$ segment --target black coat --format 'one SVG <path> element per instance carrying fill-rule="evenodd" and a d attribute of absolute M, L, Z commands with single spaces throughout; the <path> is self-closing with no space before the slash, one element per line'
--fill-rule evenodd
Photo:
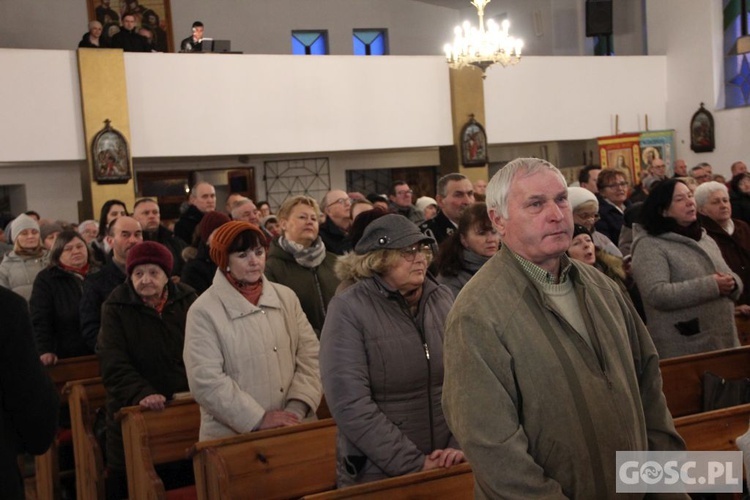
<path fill-rule="evenodd" d="M 111 48 L 120 48 L 127 52 L 151 52 L 151 48 L 147 39 L 134 31 L 129 31 L 122 29 L 112 37 Z"/>
<path fill-rule="evenodd" d="M 89 32 L 86 32 L 82 37 L 82 38 L 78 45 L 79 48 L 109 48 L 108 42 L 101 36 L 99 41 L 99 45 L 94 45 L 90 40 L 89 36 Z"/>
<path fill-rule="evenodd" d="M 182 256 L 182 251 L 188 246 L 170 230 L 163 226 L 159 225 L 158 231 L 154 232 L 143 231 L 143 237 L 144 241 L 155 241 L 167 247 L 172 255 L 174 263 L 171 276 L 181 276 L 184 260 Z"/>
<path fill-rule="evenodd" d="M 732 208 L 732 217 L 743 221 L 750 224 L 750 195 L 735 191 L 730 191 L 730 200 Z"/>
<path fill-rule="evenodd" d="M 595 224 L 596 230 L 608 237 L 613 242 L 619 242 L 619 238 L 622 227 L 624 223 L 624 214 L 616 207 L 602 198 L 599 198 L 599 214 L 600 218 Z M 633 204 L 629 201 L 625 201 L 625 209 Z"/>
<path fill-rule="evenodd" d="M 43 270 L 37 274 L 30 299 L 31 314 L 37 351 L 40 355 L 46 353 L 54 353 L 59 358 L 67 358 L 93 354 L 93 349 L 86 345 L 81 333 L 80 318 L 80 307 L 83 285 L 83 278 L 55 266 Z"/>
<path fill-rule="evenodd" d="M 347 233 L 340 229 L 331 219 L 327 219 L 324 223 L 320 225 L 319 234 L 324 244 L 327 251 L 337 255 L 341 255 L 352 250 L 353 248 L 351 241 L 348 237 Z"/>
<path fill-rule="evenodd" d="M 205 214 L 202 212 L 193 205 L 189 205 L 188 209 L 183 213 L 175 224 L 174 229 L 174 234 L 188 245 L 193 243 L 193 238 L 195 229 L 202 219 Z"/>
<path fill-rule="evenodd" d="M 217 266 L 210 258 L 209 253 L 209 247 L 201 242 L 198 247 L 196 256 L 192 259 L 187 261 L 183 268 L 181 276 L 181 282 L 191 287 L 200 295 L 212 285 Z"/>
<path fill-rule="evenodd" d="M 129 281 L 115 289 L 102 307 L 101 333 L 97 345 L 97 353 L 100 360 L 103 383 L 107 394 L 107 466 L 117 470 L 124 470 L 124 457 L 120 424 L 114 420 L 114 415 L 121 407 L 137 405 L 145 396 L 160 393 L 170 400 L 175 393 L 189 390 L 183 358 L 183 352 L 186 316 L 189 308 L 197 297 L 193 289 L 183 284 L 168 282 L 168 299 L 161 314 L 142 302 Z"/>
<path fill-rule="evenodd" d="M 84 281 L 80 305 L 80 314 L 81 334 L 86 345 L 91 349 L 95 349 L 99 332 L 102 306 L 113 290 L 126 281 L 126 274 L 111 260 L 96 273 L 88 274 Z"/>
<path fill-rule="evenodd" d="M 20 296 L 0 286 L 0 315 L 3 319 L 3 325 L 0 329 L 0 404 L 2 408 L 0 415 L 0 492 L 3 499 L 15 500 L 25 498 L 22 479 L 17 463 L 17 454 L 22 453 L 42 454 L 50 447 L 56 431 L 59 406 L 59 398 L 53 384 L 43 369 L 34 346 L 30 317 L 26 301 Z"/>
<path fill-rule="evenodd" d="M 419 228 L 424 234 L 435 239 L 438 245 L 440 244 L 452 234 L 456 231 L 456 227 L 441 210 L 436 216 L 420 225 Z"/>

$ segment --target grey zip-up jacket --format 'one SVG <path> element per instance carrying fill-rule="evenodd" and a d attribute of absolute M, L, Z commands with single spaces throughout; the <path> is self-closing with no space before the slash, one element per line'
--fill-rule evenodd
<path fill-rule="evenodd" d="M 444 322 L 454 299 L 448 288 L 437 284 L 432 278 L 426 278 L 416 317 L 411 315 L 402 295 L 389 289 L 378 276 L 359 281 L 331 300 L 321 338 L 320 366 L 326 400 L 338 427 L 337 452 L 337 474 L 339 487 L 420 471 L 426 455 L 436 449 L 458 448 L 446 424 L 441 407 L 443 372 L 442 349 Z"/>

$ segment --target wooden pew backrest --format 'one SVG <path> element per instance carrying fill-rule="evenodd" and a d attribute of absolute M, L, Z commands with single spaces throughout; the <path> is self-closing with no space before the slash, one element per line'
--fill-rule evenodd
<path fill-rule="evenodd" d="M 104 463 L 102 451 L 94 433 L 94 425 L 97 409 L 104 407 L 106 398 L 106 392 L 100 377 L 67 383 L 63 389 L 63 393 L 67 395 L 71 418 L 71 427 L 76 468 L 75 472 L 77 497 L 86 500 L 101 500 L 105 499 Z"/>
<path fill-rule="evenodd" d="M 415 473 L 317 494 L 305 496 L 302 500 L 341 500 L 345 499 L 366 500 L 377 500 L 385 498 L 389 500 L 402 500 L 419 498 L 427 499 L 470 500 L 474 498 L 474 479 L 470 465 L 466 463 L 446 469 L 441 469 Z"/>
<path fill-rule="evenodd" d="M 702 381 L 703 374 L 708 371 L 727 379 L 734 379 L 750 377 L 750 346 L 732 349 L 722 350 L 662 360 L 660 366 L 663 382 L 663 389 L 670 412 L 674 418 L 702 412 Z"/>
<path fill-rule="evenodd" d="M 46 368 L 47 372 L 61 396 L 62 411 L 67 413 L 67 395 L 62 391 L 66 383 L 77 380 L 82 380 L 100 376 L 100 368 L 97 356 L 91 355 L 79 357 L 60 359 L 56 364 Z M 60 480 L 58 440 L 56 438 L 47 452 L 35 458 L 36 473 L 35 477 L 37 500 L 52 500 L 60 497 Z"/>
<path fill-rule="evenodd" d="M 164 498 L 166 494 L 163 483 L 154 466 L 188 459 L 188 452 L 198 440 L 200 424 L 200 406 L 191 398 L 170 401 L 164 411 L 143 410 L 139 407 L 122 408 L 117 417 L 121 419 L 129 490 L 131 498 L 145 499 Z"/>
<path fill-rule="evenodd" d="M 307 494 L 330 490 L 336 486 L 335 462 L 336 428 L 332 418 L 285 428 L 255 432 L 218 440 L 198 443 L 194 450 L 194 466 L 199 499 L 268 499 L 297 498 Z"/>
<path fill-rule="evenodd" d="M 750 419 L 750 404 L 741 405 L 677 418 L 674 420 L 676 429 L 686 442 L 688 451 L 737 451 L 736 438 L 747 432 Z"/>

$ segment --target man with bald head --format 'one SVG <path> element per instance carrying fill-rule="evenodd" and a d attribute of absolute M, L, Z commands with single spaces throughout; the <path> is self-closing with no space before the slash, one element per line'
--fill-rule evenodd
<path fill-rule="evenodd" d="M 337 255 L 342 255 L 346 252 L 352 250 L 351 242 L 347 238 L 349 229 L 352 221 L 350 217 L 351 201 L 347 193 L 342 190 L 330 190 L 323 198 L 320 205 L 322 212 L 326 215 L 325 222 L 321 223 L 319 227 L 319 234 L 323 241 L 327 250 L 328 251 Z"/>
<path fill-rule="evenodd" d="M 214 186 L 207 182 L 202 181 L 195 184 L 190 191 L 187 210 L 181 215 L 174 228 L 174 233 L 187 244 L 191 244 L 195 230 L 205 213 L 216 210 L 216 196 Z"/>
<path fill-rule="evenodd" d="M 82 337 L 92 352 L 95 348 L 100 325 L 101 306 L 115 288 L 126 281 L 126 264 L 128 252 L 137 244 L 143 241 L 143 233 L 140 223 L 134 218 L 127 216 L 121 216 L 111 222 L 107 230 L 106 240 L 111 250 L 106 263 L 98 272 L 88 274 L 84 280 L 80 308 L 80 320 Z"/>
<path fill-rule="evenodd" d="M 688 177 L 687 163 L 682 159 L 675 160 L 673 165 L 674 177 Z"/>

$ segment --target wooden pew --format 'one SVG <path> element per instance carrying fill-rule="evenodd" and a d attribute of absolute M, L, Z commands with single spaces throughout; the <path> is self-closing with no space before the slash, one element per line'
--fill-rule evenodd
<path fill-rule="evenodd" d="M 60 498 L 59 444 L 69 441 L 70 433 L 66 430 L 62 430 L 55 439 L 49 450 L 45 454 L 35 457 L 36 479 L 37 500 L 56 500 Z M 87 379 L 100 376 L 100 370 L 98 358 L 94 355 L 62 359 L 55 365 L 47 367 L 47 372 L 61 395 L 62 412 L 68 412 L 67 400 L 62 390 L 66 383 L 77 380 Z"/>
<path fill-rule="evenodd" d="M 222 439 L 197 443 L 193 451 L 193 460 L 198 498 L 202 500 L 215 499 L 269 499 L 298 498 L 304 495 L 335 489 L 336 426 L 332 418 L 291 427 L 254 432 Z"/>
<path fill-rule="evenodd" d="M 104 457 L 94 433 L 94 424 L 97 409 L 105 407 L 106 394 L 101 377 L 71 382 L 64 386 L 63 393 L 67 397 L 71 418 L 71 427 L 75 462 L 76 490 L 78 500 L 103 500 L 105 496 Z"/>
<path fill-rule="evenodd" d="M 124 408 L 118 412 L 117 418 L 121 420 L 129 492 L 130 498 L 147 500 L 168 498 L 163 482 L 156 472 L 156 466 L 189 459 L 189 451 L 198 440 L 200 424 L 200 407 L 192 398 L 171 400 L 163 411 L 144 410 L 137 406 Z M 180 489 L 185 497 L 194 497 L 194 487 Z"/>
<path fill-rule="evenodd" d="M 447 469 L 441 469 L 415 473 L 312 495 L 305 496 L 302 500 L 339 500 L 344 499 L 367 500 L 375 500 L 385 498 L 390 500 L 425 499 L 467 500 L 474 499 L 474 480 L 471 468 L 467 462 Z"/>
<path fill-rule="evenodd" d="M 750 345 L 750 317 L 740 316 L 735 316 L 735 323 L 737 328 L 738 334 L 739 339 L 742 346 L 746 346 Z M 750 286 L 750 284 L 746 284 L 745 286 Z"/>
<path fill-rule="evenodd" d="M 666 359 L 659 362 L 663 381 L 663 389 L 669 410 L 674 418 L 700 413 L 703 409 L 703 388 L 702 381 L 703 375 L 707 370 L 726 379 L 734 379 L 750 377 L 750 346 L 714 351 L 692 355 Z"/>
<path fill-rule="evenodd" d="M 734 451 L 738 449 L 735 442 L 736 438 L 744 434 L 748 429 L 748 423 L 750 419 L 750 404 L 726 408 L 685 416 L 674 419 L 676 429 L 686 442 L 688 451 Z"/>

